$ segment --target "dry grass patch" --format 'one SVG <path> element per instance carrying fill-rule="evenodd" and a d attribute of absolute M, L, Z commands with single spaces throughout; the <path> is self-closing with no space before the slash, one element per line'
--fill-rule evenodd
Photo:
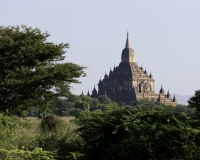
<path fill-rule="evenodd" d="M 21 134 L 19 135 L 24 135 L 30 137 L 30 138 L 40 134 L 40 130 L 39 126 L 41 121 L 42 120 L 36 117 L 28 117 L 25 119 L 20 119 L 20 125 L 17 130 L 17 133 Z M 75 128 L 74 127 L 73 121 L 71 124 L 71 121 L 76 118 L 74 117 L 61 117 L 57 116 L 55 117 L 62 120 L 64 124 L 62 125 L 66 126 L 66 132 L 69 128 L 71 129 Z"/>

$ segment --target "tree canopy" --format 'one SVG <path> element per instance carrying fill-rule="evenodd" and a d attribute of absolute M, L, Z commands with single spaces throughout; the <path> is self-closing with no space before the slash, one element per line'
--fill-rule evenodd
<path fill-rule="evenodd" d="M 200 141 L 199 137 L 200 133 L 199 128 L 199 122 L 183 113 L 174 113 L 172 109 L 167 106 L 158 108 L 140 107 L 136 106 L 129 109 L 120 108 L 103 112 L 99 111 L 91 112 L 80 112 L 79 115 L 75 121 L 78 126 L 77 128 L 77 132 L 86 142 L 82 151 L 86 159 L 93 159 L 100 160 L 104 159 L 111 160 L 121 159 L 128 160 L 138 160 L 161 159 L 199 159 L 200 156 L 199 151 L 200 147 L 199 143 Z"/>
<path fill-rule="evenodd" d="M 196 90 L 195 93 L 195 95 L 188 100 L 189 106 L 189 107 L 194 108 L 195 108 L 198 115 L 199 117 L 200 111 L 200 90 Z"/>
<path fill-rule="evenodd" d="M 48 105 L 51 101 L 56 99 L 61 96 L 69 97 L 70 91 L 70 83 L 80 83 L 77 78 L 81 76 L 85 76 L 84 67 L 71 63 L 64 63 L 63 61 L 65 57 L 64 55 L 68 47 L 69 49 L 69 43 L 64 43 L 56 44 L 52 42 L 47 41 L 47 39 L 50 35 L 46 32 L 42 33 L 38 28 L 33 29 L 33 28 L 22 25 L 21 27 L 19 26 L 0 27 L 0 96 L 0 110 L 3 110 L 5 112 L 10 112 L 20 108 L 22 110 L 30 106 L 44 106 Z"/>

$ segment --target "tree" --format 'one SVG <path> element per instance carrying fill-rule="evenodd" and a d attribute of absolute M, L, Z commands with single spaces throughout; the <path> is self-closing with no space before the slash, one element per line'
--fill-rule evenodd
<path fill-rule="evenodd" d="M 90 108 L 90 104 L 84 101 L 83 102 L 79 101 L 75 103 L 75 108 L 81 110 L 89 112 Z"/>
<path fill-rule="evenodd" d="M 196 108 L 191 108 L 187 106 L 179 104 L 177 105 L 173 108 L 174 112 L 183 112 L 187 114 L 188 115 L 194 115 L 196 110 L 194 109 Z"/>
<path fill-rule="evenodd" d="M 103 104 L 116 103 L 110 99 L 107 95 L 101 95 L 97 97 L 100 103 Z"/>
<path fill-rule="evenodd" d="M 90 107 L 90 111 L 96 110 L 97 109 L 99 104 L 100 104 L 99 100 L 97 98 L 93 98 L 89 96 L 84 95 L 80 95 L 81 101 L 84 102 L 88 103 Z"/>
<path fill-rule="evenodd" d="M 195 93 L 195 95 L 188 100 L 189 106 L 189 107 L 193 108 L 197 108 L 196 109 L 197 114 L 200 114 L 200 90 L 196 90 Z"/>
<path fill-rule="evenodd" d="M 199 126 L 193 127 L 195 120 L 183 113 L 175 113 L 171 110 L 160 108 L 151 109 L 147 106 L 146 108 L 134 107 L 129 110 L 121 108 L 103 112 L 99 111 L 91 112 L 80 112 L 74 123 L 78 124 L 77 132 L 86 142 L 83 148 L 83 153 L 86 159 L 94 159 L 99 160 L 103 159 L 112 160 L 120 159 L 129 160 L 138 160 L 161 159 L 199 159 L 200 157 L 199 151 L 200 147 L 200 141 L 199 137 L 200 133 Z"/>
<path fill-rule="evenodd" d="M 85 76 L 84 67 L 71 63 L 66 63 L 62 62 L 65 58 L 64 54 L 65 54 L 67 48 L 69 48 L 69 44 L 65 43 L 55 44 L 46 40 L 50 35 L 46 32 L 42 33 L 38 28 L 34 29 L 23 25 L 20 27 L 18 26 L 0 27 L 0 98 L 0 110 L 8 113 L 14 112 L 17 108 L 22 110 L 26 109 L 30 106 L 35 106 L 46 107 L 50 104 L 52 100 L 56 100 L 60 96 L 66 97 L 70 95 L 70 83 L 81 83 L 76 79 L 81 76 Z"/>

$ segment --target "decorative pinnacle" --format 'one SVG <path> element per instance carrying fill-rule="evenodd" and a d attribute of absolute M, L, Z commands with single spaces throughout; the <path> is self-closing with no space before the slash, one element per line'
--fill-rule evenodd
<path fill-rule="evenodd" d="M 147 74 L 146 67 L 144 73 Z"/>
<path fill-rule="evenodd" d="M 177 101 L 175 95 L 175 94 L 174 92 L 173 102 L 176 102 Z"/>
<path fill-rule="evenodd" d="M 93 91 L 96 91 L 95 85 L 94 83 L 94 87 Z"/>
<path fill-rule="evenodd" d="M 125 46 L 125 48 L 131 48 L 131 47 L 129 39 L 129 33 L 127 31 L 127 38 Z"/>
<path fill-rule="evenodd" d="M 168 88 L 167 97 L 168 98 L 170 98 L 170 95 L 169 90 Z"/>
<path fill-rule="evenodd" d="M 151 70 L 150 73 L 149 78 L 152 78 L 154 76 L 151 74 Z"/>
<path fill-rule="evenodd" d="M 88 96 L 90 96 L 89 89 L 87 95 Z"/>
<path fill-rule="evenodd" d="M 143 69 L 142 64 L 140 68 L 142 71 Z"/>
<path fill-rule="evenodd" d="M 164 93 L 164 90 L 161 84 L 160 94 L 161 92 L 161 94 Z"/>

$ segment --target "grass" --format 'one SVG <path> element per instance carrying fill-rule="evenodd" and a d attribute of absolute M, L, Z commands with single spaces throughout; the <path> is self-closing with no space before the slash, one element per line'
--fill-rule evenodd
<path fill-rule="evenodd" d="M 25 135 L 31 138 L 32 137 L 39 134 L 39 127 L 41 120 L 41 119 L 34 117 L 27 117 L 26 119 L 22 119 L 21 117 L 20 121 L 20 125 L 17 130 L 17 133 L 23 135 Z M 66 126 L 66 132 L 68 128 L 73 128 L 73 123 L 71 123 L 71 119 L 72 120 L 76 117 L 58 117 L 57 115 L 57 118 L 62 120 L 64 124 L 62 125 Z"/>
<path fill-rule="evenodd" d="M 10 143 L 14 143 L 11 145 L 17 146 L 20 148 L 24 147 L 27 148 L 34 148 L 39 145 L 38 144 L 37 138 L 41 136 L 40 127 L 40 125 L 41 119 L 39 119 L 35 117 L 28 117 L 24 119 L 21 118 L 20 121 L 20 123 L 18 127 L 16 128 L 14 133 L 17 138 L 13 141 Z M 71 119 L 72 120 L 76 117 L 55 117 L 62 121 L 62 131 L 61 129 L 62 134 L 65 134 L 66 132 L 73 131 L 74 127 L 73 123 L 71 123 Z"/>

